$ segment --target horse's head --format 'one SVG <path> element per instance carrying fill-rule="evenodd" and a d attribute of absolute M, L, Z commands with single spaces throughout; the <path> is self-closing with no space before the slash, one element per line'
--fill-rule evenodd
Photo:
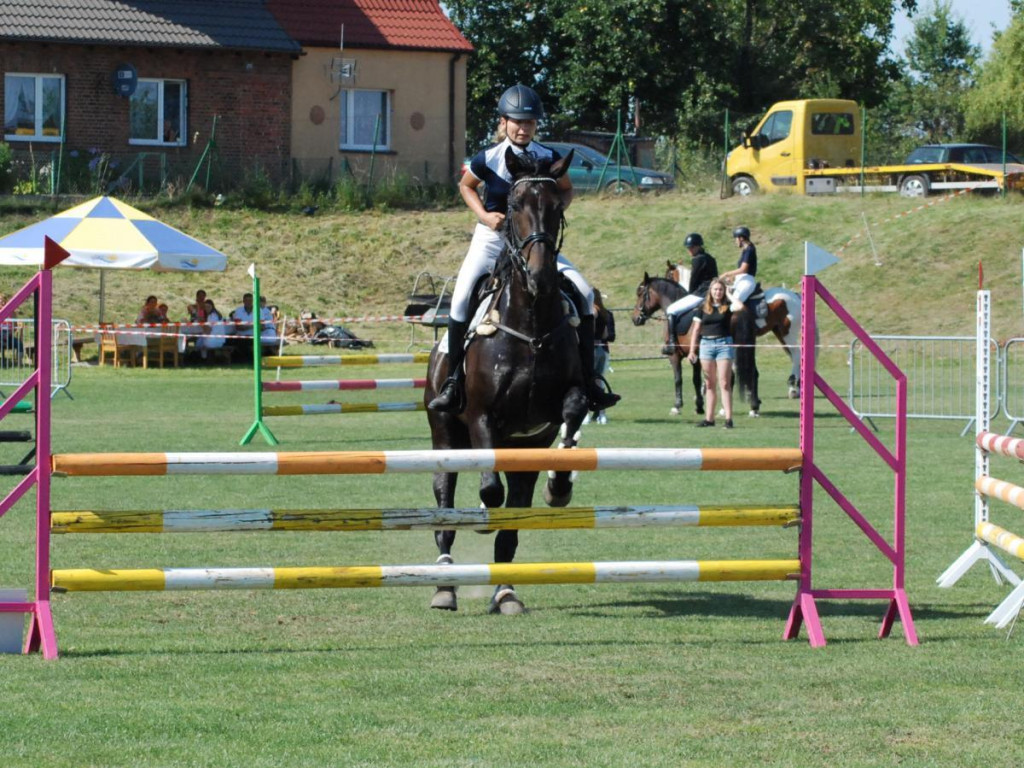
<path fill-rule="evenodd" d="M 660 302 L 653 286 L 653 280 L 646 271 L 643 280 L 636 288 L 636 302 L 632 316 L 634 326 L 642 326 L 653 313 L 660 308 Z"/>
<path fill-rule="evenodd" d="M 512 178 L 505 232 L 511 258 L 516 270 L 524 277 L 528 293 L 534 297 L 557 293 L 557 257 L 561 244 L 560 236 L 564 225 L 564 206 L 556 184 L 570 166 L 573 152 L 553 163 L 545 159 L 538 159 L 529 153 L 517 154 L 510 147 L 506 152 L 505 161 Z"/>

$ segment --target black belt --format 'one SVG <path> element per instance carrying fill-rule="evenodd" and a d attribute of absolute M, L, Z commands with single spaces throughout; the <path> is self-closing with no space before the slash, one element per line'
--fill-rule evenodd
<path fill-rule="evenodd" d="M 713 340 L 718 340 L 726 338 L 730 338 L 730 336 L 706 336 L 702 335 L 701 337 L 702 339 Z"/>

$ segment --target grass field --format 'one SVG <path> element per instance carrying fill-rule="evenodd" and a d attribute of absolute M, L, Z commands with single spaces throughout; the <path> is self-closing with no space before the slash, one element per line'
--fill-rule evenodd
<path fill-rule="evenodd" d="M 922 645 L 906 647 L 898 624 L 890 640 L 875 639 L 883 604 L 822 601 L 826 649 L 780 640 L 794 587 L 786 583 L 546 586 L 520 589 L 530 612 L 514 619 L 485 615 L 490 588 L 462 588 L 459 613 L 430 612 L 426 588 L 328 591 L 68 594 L 54 597 L 61 660 L 0 656 L 0 749 L 4 766 L 810 766 L 1015 766 L 1024 731 L 1018 717 L 1021 634 L 997 631 L 981 622 L 1007 591 L 979 567 L 949 591 L 934 587 L 935 577 L 971 542 L 972 445 L 953 424 L 914 421 L 910 430 L 908 591 Z M 68 398 L 55 400 L 55 450 L 234 450 L 252 419 L 249 372 L 243 369 L 117 370 L 77 367 Z M 53 540 L 53 567 L 324 565 L 432 562 L 436 554 L 428 532 L 281 534 L 58 536 Z M 164 508 L 426 506 L 432 503 L 428 476 L 376 477 L 56 478 L 54 508 L 160 509 Z M 783 354 L 762 353 L 763 418 L 740 418 L 734 431 L 693 429 L 694 415 L 668 417 L 670 379 L 663 361 L 619 362 L 611 381 L 626 397 L 606 426 L 585 427 L 584 446 L 797 446 L 796 402 L 785 397 Z M 522 534 L 519 561 L 794 557 L 796 531 L 754 528 L 530 532 Z M 585 474 L 577 485 L 576 503 L 794 503 L 798 479 L 784 474 L 636 473 Z M 287 450 L 421 448 L 430 445 L 423 413 L 273 419 L 269 422 Z M 890 532 L 892 481 L 827 405 L 821 404 L 816 458 L 878 527 Z M 830 504 L 818 503 L 816 579 L 818 586 L 886 586 L 888 570 L 853 526 Z M 23 501 L 0 522 L 0 586 L 29 586 L 31 577 L 32 507 Z M 455 546 L 458 562 L 488 562 L 493 538 L 464 532 Z M 844 348 L 828 347 L 820 361 L 830 380 L 845 381 Z M 466 476 L 458 504 L 475 505 L 475 477 Z M 385 376 L 381 369 L 344 369 L 345 377 Z M 318 400 L 307 394 L 273 396 L 279 402 Z M 881 438 L 891 443 L 893 424 L 881 421 Z"/>
<path fill-rule="evenodd" d="M 463 588 L 455 615 L 428 610 L 429 589 L 56 594 L 54 608 L 61 660 L 0 655 L 0 767 L 153 766 L 385 766 L 455 768 L 478 766 L 1012 766 L 1020 761 L 1021 636 L 982 624 L 1008 590 L 978 566 L 951 590 L 938 589 L 934 580 L 972 541 L 973 446 L 956 422 L 914 421 L 909 429 L 908 593 L 922 645 L 906 647 L 898 624 L 889 640 L 875 640 L 883 604 L 821 601 L 826 649 L 780 640 L 795 585 L 783 583 L 523 587 L 528 614 L 510 619 L 485 614 L 490 588 Z M 822 275 L 826 285 L 873 333 L 973 333 L 977 261 L 984 259 L 998 337 L 1019 334 L 1021 201 L 961 197 L 919 209 L 898 198 L 725 200 L 674 194 L 621 200 L 581 199 L 571 207 L 566 249 L 615 307 L 631 306 L 638 278 L 679 257 L 684 234 L 701 230 L 723 269 L 736 257 L 726 234 L 739 222 L 754 229 L 766 284 L 798 284 L 805 238 L 842 254 L 843 262 Z M 290 314 L 309 307 L 323 316 L 400 312 L 417 271 L 454 272 L 465 250 L 471 225 L 464 210 L 308 217 L 287 213 L 168 208 L 153 213 L 229 252 L 229 272 L 202 281 L 225 309 L 249 286 L 244 267 L 258 259 L 265 291 Z M 75 366 L 68 398 L 54 400 L 54 451 L 232 451 L 253 420 L 251 372 L 237 366 L 150 371 Z M 738 417 L 736 430 L 696 430 L 689 392 L 683 418 L 669 417 L 672 384 L 665 361 L 648 359 L 660 344 L 660 326 L 633 329 L 621 314 L 610 382 L 625 398 L 606 425 L 585 427 L 584 447 L 796 447 L 797 402 L 786 397 L 787 360 L 773 343 L 759 350 L 763 418 Z M 391 564 L 434 562 L 436 551 L 428 532 L 55 536 L 54 568 Z M 378 477 L 56 478 L 53 505 L 65 509 L 276 508 L 428 506 L 434 502 L 426 475 Z M 621 531 L 523 532 L 517 561 L 785 558 L 796 556 L 796 531 L 771 529 L 644 529 Z M 582 475 L 574 504 L 787 504 L 798 500 L 795 475 L 633 472 Z M 426 449 L 429 437 L 423 413 L 270 419 L 284 450 Z M 820 402 L 816 460 L 885 535 L 891 534 L 891 478 L 840 418 Z M 852 523 L 819 494 L 816 512 L 816 586 L 889 586 L 889 569 Z M 196 275 L 110 274 L 108 320 L 131 319 L 147 292 L 182 306 L 198 286 Z M 24 501 L 0 520 L 0 589 L 31 585 L 34 509 Z M 96 320 L 96 273 L 65 271 L 57 273 L 56 312 L 79 324 Z M 847 336 L 826 323 L 820 365 L 838 391 L 845 393 Z M 425 330 L 377 324 L 354 328 L 389 352 L 430 341 Z M 493 537 L 462 533 L 454 554 L 460 563 L 491 561 Z M 419 375 L 419 369 L 343 369 L 350 378 Z M 307 393 L 267 396 L 268 405 L 326 401 Z M 0 214 L 3 234 L 40 217 L 34 214 Z M 993 506 L 993 521 L 1020 532 L 1019 513 Z M 457 502 L 475 507 L 476 477 L 464 477 Z M 4 464 L 21 458 L 20 446 L 0 444 Z M 892 422 L 879 419 L 880 438 L 891 445 Z M 1011 481 L 1016 470 L 1008 461 L 993 467 Z M 24 274 L 12 270 L 3 291 L 19 285 Z M 408 391 L 379 395 L 407 401 Z"/>

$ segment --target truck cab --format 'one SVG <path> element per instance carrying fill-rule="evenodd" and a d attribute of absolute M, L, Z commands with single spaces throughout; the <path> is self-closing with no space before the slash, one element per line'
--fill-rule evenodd
<path fill-rule="evenodd" d="M 726 160 L 726 172 L 731 193 L 737 195 L 748 195 L 761 190 L 768 192 L 785 191 L 806 194 L 834 191 L 834 181 L 829 178 L 809 178 L 804 175 L 807 170 L 853 167 L 857 165 L 861 144 L 861 128 L 857 105 L 854 101 L 834 99 L 812 99 L 779 102 L 773 105 L 749 134 L 744 134 L 742 144 L 728 153 Z"/>

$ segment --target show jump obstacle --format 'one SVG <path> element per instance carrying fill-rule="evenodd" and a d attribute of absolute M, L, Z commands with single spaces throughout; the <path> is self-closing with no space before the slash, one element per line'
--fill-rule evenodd
<path fill-rule="evenodd" d="M 1008 582 L 1016 587 L 984 621 L 1001 628 L 1013 621 L 1024 605 L 1024 582 L 1003 562 L 995 547 L 1020 559 L 1024 559 L 1024 539 L 989 521 L 989 499 L 995 498 L 1019 508 L 1024 508 L 1024 488 L 989 476 L 990 456 L 996 454 L 1024 462 L 1024 441 L 990 433 L 990 408 L 993 388 L 991 358 L 991 296 L 988 290 L 979 290 L 977 296 L 976 355 L 976 399 L 975 422 L 977 426 L 975 453 L 974 541 L 938 579 L 939 587 L 952 587 L 976 562 L 985 561 L 997 583 Z"/>
<path fill-rule="evenodd" d="M 0 604 L 1 610 L 26 612 L 34 616 L 25 651 L 42 650 L 45 658 L 57 657 L 57 644 L 49 606 L 51 591 L 124 591 L 198 589 L 288 589 L 396 586 L 633 582 L 795 580 L 798 589 L 784 630 L 785 639 L 794 639 L 805 622 L 811 646 L 826 645 L 816 605 L 819 599 L 880 599 L 888 602 L 878 636 L 887 636 L 899 616 L 908 645 L 918 642 L 904 588 L 904 534 L 906 386 L 904 377 L 808 270 L 804 279 L 803 330 L 812 339 L 816 331 L 815 300 L 822 300 L 882 362 L 896 380 L 902 409 L 896 421 L 894 452 L 882 445 L 815 370 L 815 349 L 801 350 L 801 380 L 814 383 L 801 391 L 799 448 L 737 449 L 623 449 L 318 452 L 152 453 L 50 454 L 48 406 L 42 406 L 38 423 L 40 461 L 32 479 L 37 485 L 37 586 L 32 602 Z M 475 472 L 482 471 L 644 471 L 668 473 L 682 471 L 800 471 L 799 506 L 668 507 L 618 506 L 564 509 L 422 509 L 55 511 L 50 509 L 50 475 L 97 476 L 228 474 L 262 475 Z M 472 529 L 476 530 L 621 527 L 660 525 L 785 526 L 795 523 L 800 526 L 796 558 L 755 560 L 695 560 L 457 565 L 453 564 L 228 568 L 155 568 L 124 570 L 107 568 L 49 569 L 50 533 L 208 533 L 212 531 Z M 883 459 L 895 476 L 893 540 L 887 541 L 814 463 L 815 391 L 820 391 Z M 892 565 L 892 585 L 868 588 L 819 589 L 813 586 L 813 520 L 815 489 L 826 492 Z M 49 315 L 50 286 L 48 270 L 18 293 L 22 299 L 38 284 L 40 315 Z M 13 502 L 10 495 L 0 507 L 5 512 Z"/>
<path fill-rule="evenodd" d="M 263 406 L 263 392 L 338 390 L 344 391 L 374 389 L 424 389 L 427 379 L 387 379 L 262 382 L 262 368 L 287 369 L 318 366 L 351 365 L 372 365 L 392 363 L 428 363 L 429 353 L 332 355 L 314 356 L 283 355 L 263 357 L 260 339 L 261 323 L 256 322 L 253 327 L 254 422 L 240 441 L 240 445 L 247 445 L 258 432 L 270 446 L 279 445 L 279 441 L 263 420 L 267 417 L 363 413 L 378 413 L 420 411 L 425 410 L 423 401 L 395 402 L 304 404 Z M 254 307 L 260 307 L 260 283 L 253 263 L 249 271 L 253 281 Z"/>

